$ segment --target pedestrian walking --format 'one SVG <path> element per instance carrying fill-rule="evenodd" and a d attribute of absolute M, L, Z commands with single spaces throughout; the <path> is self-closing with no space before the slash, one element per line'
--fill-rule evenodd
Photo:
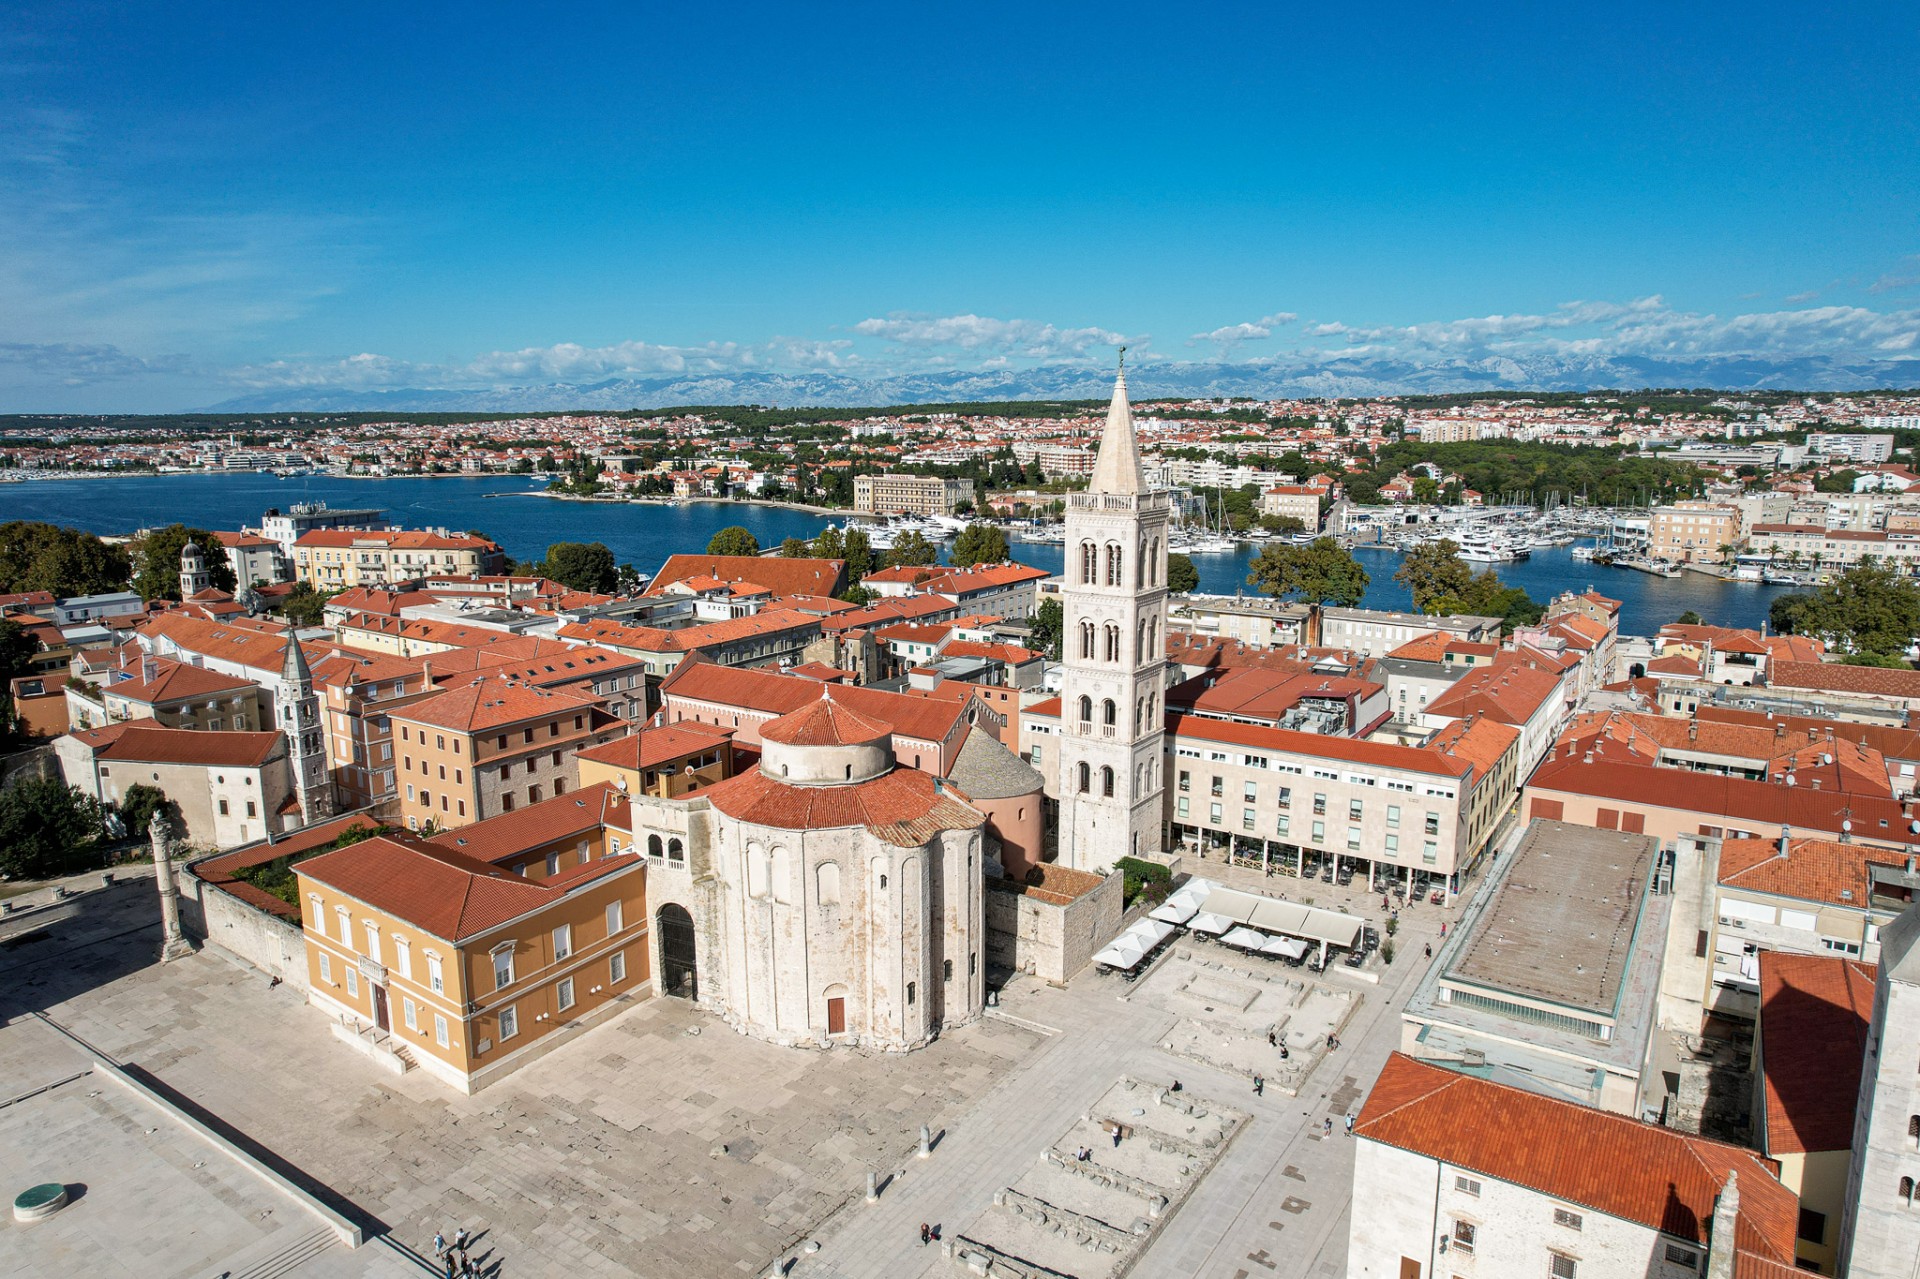
<path fill-rule="evenodd" d="M 1271 1029 L 1268 1032 L 1267 1037 L 1270 1047 L 1276 1046 L 1277 1040 L 1277 1032 Z"/>
<path fill-rule="evenodd" d="M 1432 954 L 1432 947 L 1430 943 L 1425 945 L 1425 957 L 1431 960 Z"/>
<path fill-rule="evenodd" d="M 446 1243 L 443 1234 L 437 1230 L 433 1238 L 434 1253 L 437 1259 L 446 1251 Z"/>
<path fill-rule="evenodd" d="M 1324 1120 L 1323 1132 L 1325 1136 L 1330 1137 L 1332 1129 L 1332 1121 L 1330 1116 Z"/>
<path fill-rule="evenodd" d="M 1170 1092 L 1175 1093 L 1182 1091 L 1182 1085 L 1178 1079 L 1174 1079 L 1171 1084 L 1170 1088 Z"/>
<path fill-rule="evenodd" d="M 447 1250 L 443 1256 L 446 1279 L 457 1279 L 457 1262 L 452 1250 Z"/>
<path fill-rule="evenodd" d="M 1253 1090 L 1256 1095 L 1263 1095 L 1264 1087 L 1264 1078 L 1260 1075 L 1256 1073 L 1253 1077 Z"/>
<path fill-rule="evenodd" d="M 1121 1143 L 1121 1131 L 1117 1126 L 1112 1133 L 1113 1145 L 1117 1149 Z"/>
<path fill-rule="evenodd" d="M 465 1227 L 461 1227 L 456 1230 L 453 1246 L 464 1253 L 467 1248 L 469 1237 L 469 1232 Z"/>
<path fill-rule="evenodd" d="M 928 1245 L 931 1239 L 931 1230 L 928 1223 L 922 1222 L 919 1227 L 920 1242 L 923 1247 Z"/>
<path fill-rule="evenodd" d="M 1440 929 L 1440 936 L 1444 939 L 1447 934 L 1447 924 L 1443 922 Z"/>
<path fill-rule="evenodd" d="M 1345 1128 L 1348 1135 L 1352 1134 L 1355 1122 L 1355 1115 L 1350 1111 L 1345 1117 Z"/>

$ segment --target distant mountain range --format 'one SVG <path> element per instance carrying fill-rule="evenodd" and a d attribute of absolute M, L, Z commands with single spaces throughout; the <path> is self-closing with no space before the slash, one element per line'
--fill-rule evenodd
<path fill-rule="evenodd" d="M 1142 364 L 1129 373 L 1134 398 L 1232 396 L 1263 398 L 1350 397 L 1495 391 L 1678 388 L 1833 391 L 1920 387 L 1920 360 L 1847 361 L 1826 357 L 1719 356 L 1672 360 L 1633 356 L 1577 358 L 1532 355 L 1423 362 L 1389 358 L 1281 359 L 1240 363 L 1167 362 Z M 701 404 L 855 407 L 928 403 L 1099 398 L 1109 394 L 1112 375 L 1104 369 L 1059 365 L 1032 368 L 937 372 L 866 378 L 830 373 L 739 372 L 470 389 L 292 389 L 259 391 L 211 406 L 211 412 L 517 412 L 651 408 Z"/>

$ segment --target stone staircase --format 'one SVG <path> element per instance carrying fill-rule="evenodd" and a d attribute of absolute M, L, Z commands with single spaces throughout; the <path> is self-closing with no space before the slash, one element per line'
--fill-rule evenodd
<path fill-rule="evenodd" d="M 321 1229 L 283 1242 L 282 1235 L 289 1232 L 277 1233 L 258 1248 L 241 1255 L 233 1268 L 225 1272 L 229 1279 L 276 1279 L 293 1274 L 310 1260 L 333 1246 L 338 1241 L 331 1230 Z"/>

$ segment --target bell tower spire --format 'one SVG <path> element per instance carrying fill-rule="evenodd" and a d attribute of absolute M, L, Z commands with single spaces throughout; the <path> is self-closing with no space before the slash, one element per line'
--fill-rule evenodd
<path fill-rule="evenodd" d="M 1109 407 L 1090 488 L 1094 493 L 1139 494 L 1148 490 L 1139 456 L 1136 433 L 1127 391 L 1124 363 L 1125 348 L 1122 347 L 1112 398 Z"/>

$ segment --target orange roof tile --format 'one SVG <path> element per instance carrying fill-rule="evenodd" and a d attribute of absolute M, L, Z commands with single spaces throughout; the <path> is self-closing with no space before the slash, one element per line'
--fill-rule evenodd
<path fill-rule="evenodd" d="M 643 727 L 640 731 L 580 752 L 578 758 L 621 768 L 636 770 L 652 768 L 696 754 L 701 754 L 732 745 L 732 730 L 715 729 L 689 721 L 675 724 Z"/>
<path fill-rule="evenodd" d="M 1749 1150 L 1418 1062 L 1395 1051 L 1382 1070 L 1356 1122 L 1355 1135 L 1537 1191 L 1546 1196 L 1697 1243 L 1705 1243 L 1705 1228 L 1729 1173 L 1736 1173 L 1739 1193 L 1738 1244 L 1771 1259 L 1792 1260 L 1799 1200 L 1777 1180 L 1777 1166 Z"/>
<path fill-rule="evenodd" d="M 97 757 L 113 760 L 212 767 L 258 767 L 269 761 L 284 743 L 277 732 L 204 731 L 163 727 L 148 721 L 135 720 L 71 734 L 72 738 L 88 746 Z"/>
<path fill-rule="evenodd" d="M 478 732 L 531 719 L 591 712 L 598 704 L 594 699 L 558 689 L 544 689 L 482 675 L 466 684 L 459 685 L 390 712 L 393 719 L 468 732 Z"/>
<path fill-rule="evenodd" d="M 764 585 L 776 595 L 804 594 L 833 596 L 845 587 L 845 561 L 835 559 L 697 555 L 677 554 L 669 557 L 650 583 L 645 595 L 663 594 L 666 587 L 690 577 L 703 576 L 726 582 L 750 581 Z"/>
<path fill-rule="evenodd" d="M 1852 1149 L 1862 1067 L 1875 994 L 1876 966 L 1838 956 L 1807 956 L 1764 950 L 1759 954 L 1759 1060 L 1765 1095 L 1765 1151 L 1770 1155 Z"/>
<path fill-rule="evenodd" d="M 429 842 L 487 862 L 499 863 L 520 854 L 558 842 L 571 840 L 609 825 L 622 830 L 631 829 L 627 797 L 610 783 L 599 783 L 434 836 Z"/>
<path fill-rule="evenodd" d="M 976 828 L 984 824 L 985 816 L 965 802 L 963 794 L 919 770 L 900 766 L 875 778 L 850 785 L 800 786 L 769 778 L 757 766 L 740 776 L 715 784 L 703 793 L 715 808 L 743 822 L 791 830 L 817 830 L 862 826 L 884 842 L 899 847 L 919 847 L 941 831 Z"/>

